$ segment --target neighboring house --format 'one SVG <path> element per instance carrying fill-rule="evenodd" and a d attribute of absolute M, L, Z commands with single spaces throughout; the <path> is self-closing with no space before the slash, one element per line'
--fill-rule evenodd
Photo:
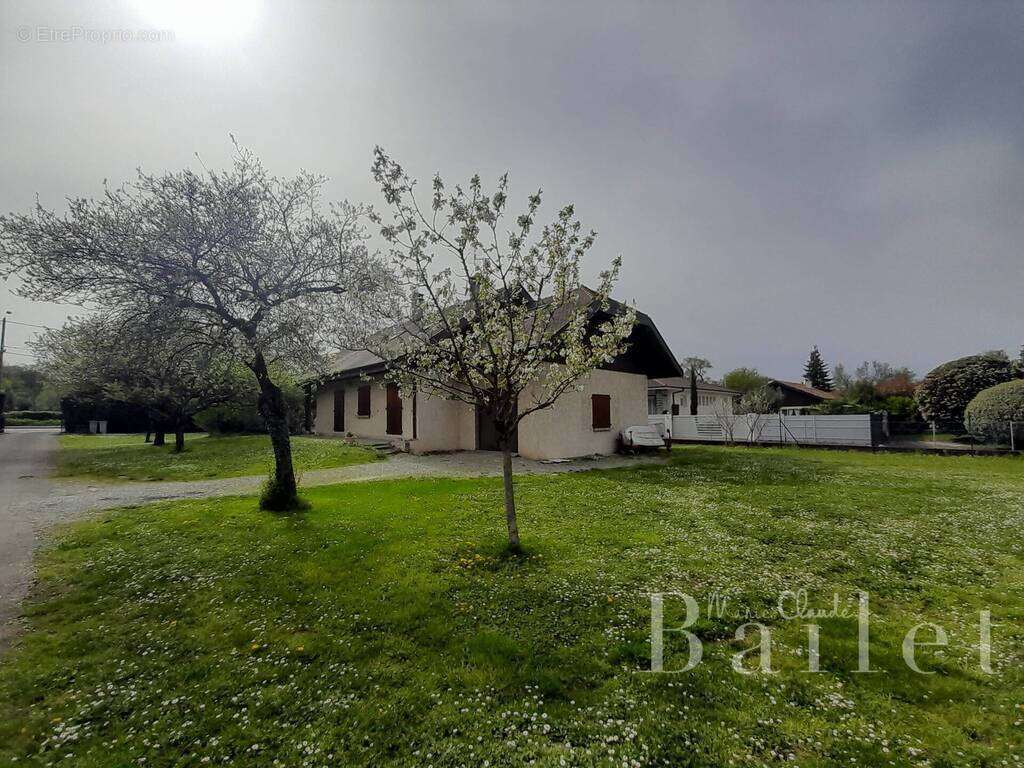
<path fill-rule="evenodd" d="M 785 409 L 791 413 L 798 413 L 799 409 L 811 407 L 818 405 L 826 401 L 836 399 L 840 396 L 836 393 L 815 388 L 806 383 L 777 380 L 770 380 L 766 385 L 777 390 L 783 396 L 780 405 L 780 410 Z"/>
<path fill-rule="evenodd" d="M 462 402 L 420 392 L 403 399 L 396 385 L 385 382 L 385 362 L 365 350 L 339 353 L 328 376 L 316 386 L 313 431 L 321 435 L 348 435 L 375 440 L 384 440 L 412 452 L 498 449 L 493 423 L 472 406 Z M 591 372 L 547 409 L 527 415 L 519 425 L 516 451 L 528 459 L 548 459 L 614 453 L 623 427 L 647 424 L 646 402 L 648 377 L 681 375 L 681 368 L 648 315 L 639 312 L 626 352 L 607 365 Z M 520 403 L 525 407 L 531 402 L 530 392 L 523 392 Z M 601 312 L 595 309 L 595 323 L 601 321 Z"/>
<path fill-rule="evenodd" d="M 669 378 L 652 378 L 648 383 L 648 415 L 690 415 L 690 381 L 688 377 L 673 377 Z M 698 414 L 732 413 L 735 401 L 742 395 L 739 391 L 730 389 L 716 383 L 699 381 L 697 386 Z"/>

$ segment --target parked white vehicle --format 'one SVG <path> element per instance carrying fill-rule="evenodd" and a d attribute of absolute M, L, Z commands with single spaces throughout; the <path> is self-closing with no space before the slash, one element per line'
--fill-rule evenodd
<path fill-rule="evenodd" d="M 659 448 L 666 447 L 668 440 L 655 425 L 648 424 L 627 427 L 622 431 L 621 438 L 623 450 L 632 451 L 647 448 Z"/>

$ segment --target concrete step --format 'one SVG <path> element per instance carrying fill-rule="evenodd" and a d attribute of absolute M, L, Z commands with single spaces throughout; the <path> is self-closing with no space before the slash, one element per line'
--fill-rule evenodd
<path fill-rule="evenodd" d="M 400 450 L 393 442 L 385 440 L 361 439 L 356 438 L 351 441 L 357 444 L 370 448 L 387 455 L 397 454 Z"/>

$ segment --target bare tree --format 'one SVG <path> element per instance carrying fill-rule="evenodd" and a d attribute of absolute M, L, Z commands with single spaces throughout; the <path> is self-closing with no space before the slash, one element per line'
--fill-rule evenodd
<path fill-rule="evenodd" d="M 289 180 L 270 176 L 252 153 L 237 146 L 233 165 L 228 171 L 183 171 L 154 176 L 140 171 L 133 182 L 116 189 L 107 188 L 101 199 L 71 199 L 63 217 L 39 205 L 30 213 L 0 218 L 0 267 L 22 274 L 22 296 L 118 308 L 161 304 L 190 315 L 196 328 L 205 329 L 209 342 L 229 351 L 250 370 L 260 388 L 259 405 L 273 444 L 275 463 L 274 479 L 262 501 L 266 508 L 289 509 L 299 504 L 284 399 L 272 372 L 276 360 L 309 369 L 317 366 L 336 317 L 345 311 L 342 301 L 349 292 L 364 290 L 378 277 L 365 247 L 360 208 L 343 203 L 324 210 L 320 200 L 326 178 L 303 171 Z"/>
<path fill-rule="evenodd" d="M 721 428 L 728 444 L 734 444 L 735 428 L 740 417 L 734 412 L 732 400 L 723 398 L 715 398 L 713 406 L 713 414 L 717 422 Z"/>
<path fill-rule="evenodd" d="M 377 326 L 391 329 L 371 335 L 363 333 L 364 346 L 389 362 L 388 376 L 407 392 L 415 389 L 475 406 L 485 418 L 492 419 L 502 453 L 506 520 L 510 547 L 520 546 L 512 474 L 513 440 L 518 423 L 532 414 L 549 408 L 587 373 L 621 355 L 635 323 L 635 310 L 608 298 L 621 267 L 619 258 L 599 276 L 596 289 L 586 288 L 581 281 L 581 264 L 596 235 L 583 231 L 571 205 L 561 209 L 555 220 L 533 237 L 534 219 L 541 202 L 541 192 L 530 195 L 525 212 L 506 225 L 507 175 L 501 177 L 493 194 L 484 193 L 479 177 L 474 176 L 467 187 L 447 191 L 440 177 L 435 177 L 429 210 L 422 209 L 414 194 L 414 183 L 398 164 L 377 147 L 373 172 L 392 214 L 387 222 L 375 215 L 398 271 L 399 285 L 388 301 L 376 297 L 366 311 Z"/>
<path fill-rule="evenodd" d="M 781 393 L 775 388 L 766 386 L 757 390 L 751 391 L 741 398 L 738 406 L 747 429 L 747 437 L 748 443 L 753 444 L 759 442 L 767 421 L 764 416 L 777 410 L 782 398 Z"/>
<path fill-rule="evenodd" d="M 684 369 L 689 370 L 689 376 L 690 380 L 689 385 L 690 415 L 698 415 L 698 383 L 704 380 L 705 374 L 713 367 L 710 361 L 704 358 L 698 357 L 687 357 L 684 361 Z"/>
<path fill-rule="evenodd" d="M 175 452 L 185 450 L 185 430 L 195 415 L 213 407 L 256 397 L 253 387 L 238 364 L 204 336 L 190 333 L 188 323 L 172 315 L 158 312 L 137 317 L 114 317 L 98 315 L 72 321 L 60 329 L 47 331 L 33 344 L 38 351 L 41 370 L 67 393 L 77 392 L 138 405 L 147 411 L 159 434 L 169 430 L 175 434 Z"/>

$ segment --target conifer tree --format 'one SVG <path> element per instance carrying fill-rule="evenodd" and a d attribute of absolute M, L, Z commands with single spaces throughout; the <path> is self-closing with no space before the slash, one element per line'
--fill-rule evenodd
<path fill-rule="evenodd" d="M 823 360 L 817 346 L 814 346 L 805 365 L 804 373 L 804 377 L 809 384 L 818 389 L 826 391 L 832 391 L 833 387 L 831 375 L 827 366 Z"/>

